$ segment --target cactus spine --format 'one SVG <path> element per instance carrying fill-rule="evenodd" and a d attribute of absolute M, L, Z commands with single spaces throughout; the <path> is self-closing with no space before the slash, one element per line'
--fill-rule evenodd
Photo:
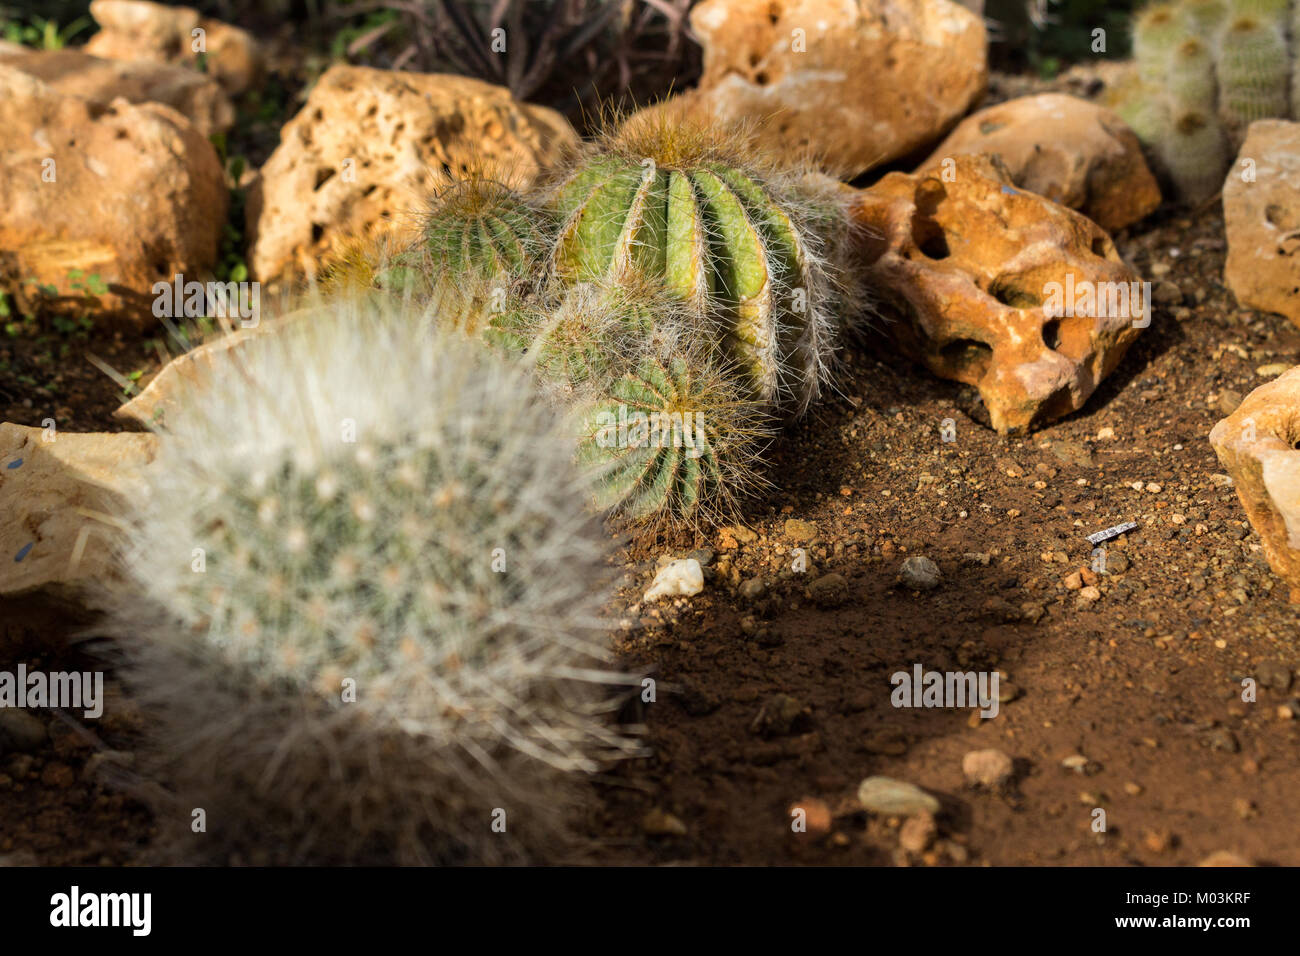
<path fill-rule="evenodd" d="M 685 349 L 666 355 L 643 354 L 623 375 L 606 383 L 603 394 L 588 404 L 580 437 L 579 461 L 591 471 L 598 503 L 657 529 L 667 525 L 696 525 L 701 519 L 714 521 L 733 516 L 738 499 L 758 481 L 755 462 L 769 432 L 760 406 L 746 395 L 715 357 Z"/>
<path fill-rule="evenodd" d="M 1223 128 L 1213 113 L 1189 109 L 1174 115 L 1169 133 L 1158 143 L 1158 151 L 1162 162 L 1177 185 L 1180 193 L 1188 202 L 1199 203 L 1215 195 L 1222 186 L 1224 170 L 1229 160 Z"/>
<path fill-rule="evenodd" d="M 514 189 L 479 172 L 470 172 L 446 185 L 434 197 L 420 219 L 420 235 L 416 244 L 403 259 L 416 265 L 430 280 L 432 300 L 445 321 L 472 335 L 482 330 L 478 327 L 483 317 L 506 310 L 517 285 L 535 282 L 550 246 L 552 226 L 545 210 Z"/>
<path fill-rule="evenodd" d="M 438 337 L 430 326 L 371 301 L 361 306 L 334 304 L 269 336 L 252 339 L 182 400 L 162 433 L 145 500 L 124 519 L 132 546 L 124 558 L 139 592 L 119 601 L 112 618 L 127 649 L 127 675 L 141 701 L 157 715 L 158 766 L 178 798 L 159 807 L 159 820 L 178 832 L 174 849 L 186 859 L 286 863 L 415 863 L 507 860 L 552 845 L 573 792 L 570 777 L 629 747 L 599 716 L 615 676 L 599 669 L 596 622 L 603 548 L 582 507 L 586 484 L 572 464 L 571 430 L 534 397 L 526 376 L 466 342 Z M 189 833 L 189 808 L 207 809 L 209 833 Z M 491 830 L 496 807 L 510 815 L 509 838 Z"/>

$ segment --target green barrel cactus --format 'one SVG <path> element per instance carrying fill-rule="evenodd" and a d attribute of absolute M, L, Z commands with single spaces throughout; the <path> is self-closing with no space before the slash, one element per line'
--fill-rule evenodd
<path fill-rule="evenodd" d="M 480 331 L 476 324 L 483 317 L 506 310 L 515 285 L 537 283 L 553 238 L 548 212 L 511 187 L 482 175 L 468 174 L 437 192 L 419 218 L 419 238 L 402 259 L 416 268 L 428 279 L 432 301 L 443 318 L 472 335 Z"/>
<path fill-rule="evenodd" d="M 601 393 L 585 406 L 577 460 L 588 470 L 595 485 L 597 504 L 653 529 L 679 525 L 694 526 L 733 518 L 740 499 L 762 483 L 757 465 L 771 432 L 763 404 L 749 397 L 711 355 L 682 351 L 666 354 L 642 353 L 623 374 L 606 382 Z"/>
<path fill-rule="evenodd" d="M 553 201 L 559 227 L 553 266 L 560 280 L 571 283 L 635 273 L 653 276 L 692 310 L 716 317 L 724 330 L 721 344 L 743 374 L 754 397 L 772 404 L 802 412 L 817 395 L 829 371 L 833 282 L 828 279 L 821 243 L 807 223 L 811 217 L 825 214 L 826 201 L 800 186 L 798 178 L 773 175 L 737 159 L 728 141 L 691 126 L 687 120 L 667 112 L 656 117 L 635 116 L 560 186 Z"/>

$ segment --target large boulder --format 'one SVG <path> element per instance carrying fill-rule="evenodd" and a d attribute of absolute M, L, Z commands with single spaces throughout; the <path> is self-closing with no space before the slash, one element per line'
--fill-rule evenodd
<path fill-rule="evenodd" d="M 119 97 L 133 104 L 155 102 L 172 107 L 186 117 L 203 136 L 224 132 L 234 126 L 234 110 L 227 95 L 212 78 L 193 70 L 161 63 L 104 59 L 74 50 L 30 51 L 11 55 L 0 49 L 0 62 L 37 78 L 59 93 L 79 96 L 101 107 L 107 107 Z"/>
<path fill-rule="evenodd" d="M 1208 437 L 1233 484 L 1252 525 L 1260 536 L 1266 556 L 1274 572 L 1290 585 L 1290 600 L 1300 604 L 1300 449 L 1300 366 L 1251 392 L 1233 413 L 1215 426 Z"/>
<path fill-rule="evenodd" d="M 1023 431 L 1079 410 L 1151 318 L 1146 286 L 1121 259 L 1108 235 L 1088 218 L 1040 196 L 1012 187 L 1009 174 L 995 158 L 958 156 L 949 170 L 913 174 L 893 173 L 857 195 L 852 211 L 863 228 L 864 278 L 904 315 L 889 327 L 903 351 L 939 376 L 977 386 L 994 428 L 1003 433 Z"/>
<path fill-rule="evenodd" d="M 1147 165 L 1136 135 L 1112 110 L 1077 97 L 1053 92 L 1013 99 L 975 113 L 963 120 L 922 165 L 923 170 L 941 169 L 944 160 L 967 154 L 997 155 L 1002 159 L 1015 185 L 1084 213 L 1106 231 L 1115 231 L 1142 219 L 1160 206 L 1161 196 L 1157 182 Z"/>
<path fill-rule="evenodd" d="M 83 292 L 75 288 L 77 271 L 99 278 L 108 289 L 90 306 L 100 314 L 122 316 L 138 327 L 154 326 L 152 285 L 178 274 L 200 276 L 216 262 L 228 197 L 220 163 L 209 141 L 175 109 L 156 103 L 132 104 L 121 98 L 105 107 L 57 91 L 24 72 L 0 63 L 0 214 L 0 278 L 24 308 L 33 308 L 31 278 L 54 288 L 57 295 L 45 306 L 87 308 Z"/>
<path fill-rule="evenodd" d="M 134 491 L 143 469 L 153 460 L 156 449 L 155 435 L 135 433 L 66 433 L 2 422 L 0 426 L 0 512 L 6 519 L 0 527 L 0 602 L 40 596 L 76 607 L 83 606 L 96 590 L 109 587 L 119 572 L 115 525 L 103 519 L 116 511 L 115 500 Z"/>
<path fill-rule="evenodd" d="M 90 5 L 90 12 L 101 28 L 86 44 L 85 52 L 110 59 L 160 62 L 195 67 L 201 65 L 232 97 L 241 94 L 259 81 L 265 69 L 264 57 L 259 45 L 246 31 L 214 19 L 203 17 L 195 9 L 134 0 L 95 0 Z"/>
<path fill-rule="evenodd" d="M 982 95 L 987 81 L 986 32 L 982 18 L 949 0 L 789 0 L 763 4 L 748 0 L 704 0 L 693 8 L 690 24 L 704 47 L 704 67 L 698 90 L 689 95 L 694 105 L 720 121 L 767 117 L 757 132 L 759 145 L 775 155 L 812 155 L 830 172 L 850 178 L 875 166 L 910 154 L 938 140 Z"/>
<path fill-rule="evenodd" d="M 507 89 L 467 77 L 399 72 L 341 65 L 330 68 L 318 81 L 302 110 L 282 129 L 281 142 L 250 189 L 248 207 L 249 262 L 254 276 L 263 282 L 317 274 L 331 255 L 353 240 L 412 223 L 412 214 L 437 184 L 436 172 L 459 172 L 484 166 L 523 187 L 578 143 L 571 125 L 556 111 L 515 101 Z"/>
<path fill-rule="evenodd" d="M 1228 249 L 1224 272 L 1225 282 L 1242 306 L 1281 314 L 1295 324 L 1300 326 L 1300 122 L 1261 120 L 1251 124 L 1238 158 L 1225 180 L 1222 193 Z"/>

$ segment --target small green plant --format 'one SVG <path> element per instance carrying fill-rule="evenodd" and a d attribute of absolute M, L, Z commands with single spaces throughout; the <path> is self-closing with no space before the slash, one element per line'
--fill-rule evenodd
<path fill-rule="evenodd" d="M 665 527 L 717 522 L 735 517 L 740 500 L 761 483 L 759 462 L 772 428 L 762 406 L 748 395 L 730 370 L 720 365 L 717 352 L 702 352 L 698 347 L 684 346 L 665 354 L 642 353 L 620 377 L 604 380 L 600 396 L 586 406 L 579 447 L 579 460 L 592 474 L 597 502 L 657 531 Z"/>
<path fill-rule="evenodd" d="M 69 41 L 92 25 L 89 17 L 79 17 L 61 28 L 56 20 L 34 15 L 27 20 L 10 19 L 0 22 L 0 36 L 8 42 L 44 50 L 60 50 L 66 47 Z"/>

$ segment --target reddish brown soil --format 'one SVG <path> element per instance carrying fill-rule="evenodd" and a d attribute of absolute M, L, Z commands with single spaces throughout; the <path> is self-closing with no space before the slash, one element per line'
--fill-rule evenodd
<path fill-rule="evenodd" d="M 1263 863 L 1300 864 L 1290 803 L 1300 783 L 1294 755 L 1300 723 L 1277 715 L 1292 691 L 1263 686 L 1256 704 L 1241 701 L 1241 678 L 1296 665 L 1297 613 L 1267 566 L 1232 490 L 1211 478 L 1221 470 L 1204 436 L 1234 400 L 1262 382 L 1256 366 L 1300 362 L 1300 333 L 1279 318 L 1238 310 L 1220 282 L 1224 248 L 1221 217 L 1209 214 L 1149 222 L 1120 248 L 1146 274 L 1178 285 L 1185 304 L 1163 309 L 1085 410 L 1026 438 L 1002 439 L 972 419 L 973 393 L 914 368 L 876 340 L 846 350 L 842 394 L 779 443 L 770 476 L 780 486 L 746 520 L 756 537 L 726 531 L 627 555 L 629 584 L 612 610 L 620 656 L 658 679 L 658 701 L 643 708 L 652 757 L 618 766 L 597 784 L 598 803 L 586 825 L 600 861 L 621 863 L 1184 864 L 1227 849 Z M 82 772 L 95 746 L 131 751 L 139 723 L 121 705 L 86 738 L 54 716 L 52 742 L 31 756 L 0 755 L 0 855 L 52 864 L 131 862 L 140 858 L 152 825 L 146 811 Z M 931 670 L 1000 669 L 1018 693 L 993 720 L 970 722 L 968 712 L 891 708 L 889 676 L 918 662 Z M 937 850 L 899 852 L 898 822 L 854 809 L 858 782 L 876 773 L 924 786 L 942 799 Z M 705 592 L 681 604 L 638 605 L 659 556 L 694 549 L 714 551 Z M 58 366 L 69 387 L 63 418 L 79 431 L 118 427 L 108 417 L 121 395 L 111 381 L 68 360 Z M 1085 535 L 1128 519 L 1141 527 L 1109 545 L 1111 568 L 1127 557 L 1127 570 L 1101 577 L 1101 599 L 1088 605 L 1062 581 L 1091 560 Z M 993 746 L 1016 758 L 1016 784 L 997 794 L 966 788 L 960 769 L 964 753 Z M 33 609 L 5 616 L 8 638 L 26 631 L 29 663 L 52 668 L 76 661 L 51 650 L 57 628 Z M 0 381 L 6 419 L 38 425 L 50 400 L 11 375 Z M 938 590 L 916 595 L 894 585 L 903 558 L 924 554 L 939 564 L 945 578 Z M 830 834 L 793 835 L 786 808 L 805 797 L 824 801 L 834 814 Z M 794 698 L 803 712 L 786 734 L 750 730 L 761 707 L 778 693 Z M 807 582 L 832 571 L 848 581 L 842 604 L 819 607 L 806 593 Z M 814 525 L 806 574 L 791 574 L 790 518 Z M 143 347 L 92 336 L 86 347 L 127 357 L 118 366 L 144 367 Z M 645 832 L 651 810 L 677 818 L 686 834 L 662 836 Z M 744 599 L 736 585 L 760 577 L 770 583 L 766 597 Z M 937 429 L 945 417 L 957 421 L 957 441 L 941 443 Z M 27 362 L 32 346 L 19 342 L 0 357 Z M 1091 832 L 1094 809 L 1107 811 L 1107 833 Z M 1075 753 L 1088 758 L 1080 772 L 1061 767 Z"/>
<path fill-rule="evenodd" d="M 651 614 L 630 606 L 619 646 L 628 662 L 651 669 L 667 692 L 645 710 L 655 756 L 622 768 L 608 788 L 597 828 L 609 860 L 701 863 L 1188 864 L 1225 849 L 1263 863 L 1300 864 L 1292 803 L 1300 778 L 1294 755 L 1300 724 L 1277 714 L 1291 692 L 1261 688 L 1257 703 L 1243 703 L 1241 680 L 1268 664 L 1296 667 L 1297 611 L 1269 570 L 1233 492 L 1210 477 L 1221 470 L 1205 436 L 1233 400 L 1261 383 L 1256 366 L 1300 361 L 1300 334 L 1281 319 L 1238 310 L 1222 284 L 1222 219 L 1212 214 L 1157 223 L 1120 246 L 1141 271 L 1178 284 L 1187 304 L 1158 310 L 1152 326 L 1084 410 L 1027 438 L 1003 440 L 962 413 L 972 397 L 886 354 L 850 351 L 843 396 L 784 442 L 772 473 L 783 489 L 749 526 L 760 536 L 748 546 L 714 535 L 716 574 L 701 596 Z M 969 721 L 969 711 L 894 709 L 889 675 L 919 663 L 931 670 L 999 669 L 1019 693 L 994 719 Z M 941 797 L 940 848 L 920 855 L 899 852 L 898 821 L 867 816 L 853 798 L 861 778 L 878 773 L 916 784 Z M 1128 559 L 1128 570 L 1101 577 L 1101 599 L 1089 605 L 1062 584 L 1066 575 L 1091 563 L 1086 535 L 1130 519 L 1140 528 L 1107 546 Z M 1016 759 L 1016 784 L 999 794 L 964 786 L 962 755 L 983 748 L 998 748 Z M 788 735 L 765 738 L 751 729 L 761 707 L 776 694 L 794 697 L 806 714 Z M 945 574 L 941 588 L 918 596 L 894 585 L 902 559 L 923 553 Z M 824 801 L 835 816 L 830 835 L 795 835 L 787 808 L 806 797 Z M 816 524 L 807 575 L 791 575 L 790 517 Z M 848 579 L 847 597 L 839 607 L 816 607 L 805 584 L 830 571 Z M 644 817 L 655 809 L 681 821 L 685 836 L 647 835 Z M 768 597 L 747 602 L 733 584 L 759 577 L 773 583 Z M 632 606 L 654 570 L 649 560 L 624 598 Z M 938 424 L 956 419 L 957 441 L 941 443 Z M 1096 807 L 1107 811 L 1107 832 L 1091 831 Z M 1087 756 L 1082 772 L 1063 768 L 1064 757 Z"/>

